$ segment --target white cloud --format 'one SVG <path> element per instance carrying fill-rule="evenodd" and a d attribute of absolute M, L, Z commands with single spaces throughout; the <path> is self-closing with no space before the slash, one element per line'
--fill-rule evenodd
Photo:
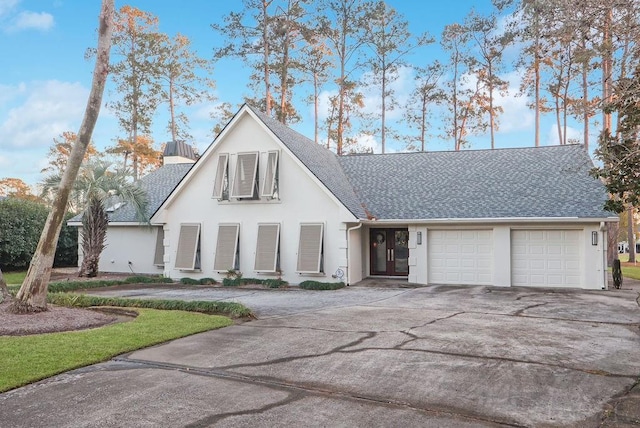
<path fill-rule="evenodd" d="M 54 18 L 52 14 L 45 12 L 37 12 L 26 10 L 19 10 L 18 6 L 21 0 L 0 0 L 0 24 L 3 30 L 7 32 L 12 33 L 28 30 L 49 31 L 54 25 Z"/>
<path fill-rule="evenodd" d="M 15 149 L 25 149 L 37 147 L 48 147 L 54 138 L 64 131 L 77 129 L 82 117 L 88 94 L 88 90 L 78 83 L 63 82 L 52 80 L 43 82 L 34 82 L 26 85 L 20 93 L 21 97 L 17 97 L 20 104 L 10 109 L 1 115 L 5 117 L 4 121 L 0 123 L 0 134 L 3 138 L 3 146 Z"/>
<path fill-rule="evenodd" d="M 530 129 L 533 125 L 535 117 L 534 113 L 527 105 L 531 101 L 529 97 L 525 95 L 518 95 L 520 82 L 522 78 L 522 73 L 516 70 L 500 77 L 508 83 L 508 90 L 506 95 L 495 94 L 495 99 L 496 105 L 502 106 L 503 112 L 498 118 L 499 126 L 499 132 L 506 133 Z"/>
<path fill-rule="evenodd" d="M 582 131 L 578 129 L 568 126 L 566 130 L 566 139 L 568 143 L 576 142 L 577 141 L 582 142 Z M 552 124 L 548 132 L 546 144 L 551 145 L 559 145 L 560 143 L 557 124 Z"/>
<path fill-rule="evenodd" d="M 54 23 L 53 15 L 45 12 L 40 12 L 22 11 L 15 17 L 11 21 L 6 31 L 12 32 L 16 32 L 24 30 L 32 30 L 46 31 L 53 27 Z"/>
<path fill-rule="evenodd" d="M 11 13 L 19 3 L 19 0 L 0 0 L 0 18 Z"/>

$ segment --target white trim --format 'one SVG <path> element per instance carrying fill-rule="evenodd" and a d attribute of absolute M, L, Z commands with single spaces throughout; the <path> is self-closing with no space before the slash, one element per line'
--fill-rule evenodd
<path fill-rule="evenodd" d="M 501 217 L 499 218 L 455 218 L 433 219 L 391 219 L 369 220 L 361 220 L 361 222 L 368 225 L 385 224 L 440 224 L 447 223 L 451 224 L 464 223 L 537 223 L 543 222 L 548 223 L 577 223 L 608 222 L 615 222 L 619 221 L 618 217 L 596 218 L 570 217 Z"/>

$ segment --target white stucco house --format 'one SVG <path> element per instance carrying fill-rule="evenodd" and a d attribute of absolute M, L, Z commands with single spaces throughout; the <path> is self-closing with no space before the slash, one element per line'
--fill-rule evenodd
<path fill-rule="evenodd" d="M 486 150 L 352 155 L 340 157 L 250 106 L 244 105 L 194 165 L 167 164 L 147 179 L 147 186 L 158 195 L 152 206 L 151 227 L 142 228 L 134 223 L 132 213 L 114 211 L 100 270 L 160 273 L 172 278 L 224 278 L 229 269 L 241 272 L 246 277 L 264 278 L 279 277 L 294 285 L 308 279 L 354 284 L 368 277 L 388 277 L 419 284 L 569 287 L 600 289 L 607 288 L 605 223 L 618 218 L 602 209 L 607 196 L 603 185 L 589 175 L 592 162 L 582 145 Z M 162 171 L 174 167 L 184 168 L 179 171 Z"/>

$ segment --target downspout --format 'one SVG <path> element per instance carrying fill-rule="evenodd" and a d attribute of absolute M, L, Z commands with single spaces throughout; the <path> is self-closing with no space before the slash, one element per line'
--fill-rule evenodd
<path fill-rule="evenodd" d="M 604 290 L 608 289 L 608 272 L 607 268 L 608 253 L 607 255 L 608 249 L 608 238 L 606 229 L 606 225 L 604 221 L 600 221 L 600 230 L 602 233 L 602 238 L 603 256 L 601 260 L 602 266 L 602 273 L 603 277 L 602 288 Z"/>
<path fill-rule="evenodd" d="M 346 285 L 349 286 L 349 283 L 351 279 L 350 265 L 350 247 L 351 249 L 350 240 L 350 232 L 354 230 L 356 230 L 362 227 L 363 223 L 359 223 L 358 225 L 347 229 L 347 258 L 346 256 L 347 264 L 346 268 L 347 270 L 347 280 L 348 280 Z"/>

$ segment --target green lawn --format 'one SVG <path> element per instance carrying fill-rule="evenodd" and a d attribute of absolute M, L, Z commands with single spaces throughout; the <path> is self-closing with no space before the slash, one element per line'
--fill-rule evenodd
<path fill-rule="evenodd" d="M 0 360 L 2 367 L 0 371 L 0 393 L 24 385 L 73 369 L 108 360 L 118 355 L 174 339 L 209 330 L 224 327 L 232 324 L 232 320 L 227 317 L 180 311 L 168 311 L 148 309 L 135 309 L 140 314 L 135 320 L 93 329 L 71 332 L 55 333 L 25 336 L 0 336 Z"/>
<path fill-rule="evenodd" d="M 640 280 L 640 263 L 636 266 L 622 266 L 622 269 L 623 277 L 628 278 L 637 279 L 635 280 Z"/>
<path fill-rule="evenodd" d="M 8 285 L 21 285 L 26 275 L 26 271 L 22 271 L 20 272 L 3 272 L 3 276 L 5 280 Z"/>

